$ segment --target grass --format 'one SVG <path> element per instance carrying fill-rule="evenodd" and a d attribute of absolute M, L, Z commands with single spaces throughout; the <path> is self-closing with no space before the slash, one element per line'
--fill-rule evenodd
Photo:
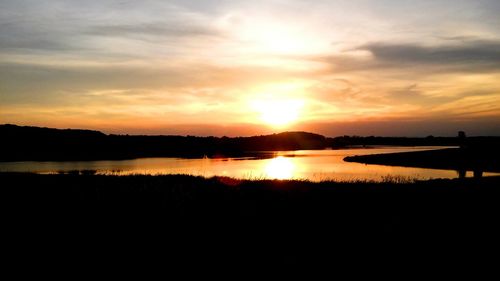
<path fill-rule="evenodd" d="M 146 175 L 101 175 L 90 172 L 73 172 L 61 174 L 0 173 L 0 200 L 7 216 L 3 221 L 5 231 L 17 254 L 55 252 L 64 257 L 77 258 L 81 253 L 94 254 L 94 258 L 132 259 L 147 256 L 156 251 L 171 265 L 180 264 L 191 266 L 208 265 L 247 265 L 256 263 L 275 264 L 340 263 L 355 260 L 359 264 L 381 261 L 380 254 L 390 255 L 392 263 L 405 262 L 422 254 L 426 254 L 426 261 L 446 259 L 458 261 L 473 256 L 480 260 L 484 249 L 494 251 L 499 232 L 496 226 L 499 219 L 500 177 L 475 179 L 418 181 L 410 178 L 388 177 L 382 182 L 358 181 L 337 182 L 333 181 L 312 182 L 305 180 L 242 180 L 224 177 L 207 178 L 183 175 L 150 176 Z"/>
<path fill-rule="evenodd" d="M 256 175 L 249 174 L 242 178 L 234 178 L 234 180 L 245 181 L 265 181 L 294 182 L 321 183 L 348 183 L 353 184 L 374 183 L 372 184 L 381 183 L 408 184 L 424 180 L 416 176 L 415 177 L 409 176 L 400 176 L 388 175 L 382 176 L 380 180 L 358 179 L 354 177 L 351 179 L 342 179 L 326 176 L 313 176 L 313 178 L 317 178 L 317 180 L 312 180 L 305 178 L 279 179 L 270 179 L 264 174 L 256 176 Z M 124 173 L 120 170 L 105 171 L 91 170 L 61 170 L 54 173 L 45 173 L 47 174 L 70 175 L 82 175 L 121 176 L 173 176 L 171 177 L 180 176 L 193 176 L 187 173 L 174 174 L 162 173 L 153 174 L 133 173 Z M 200 177 L 208 179 L 229 178 L 224 176 L 210 176 L 198 175 L 194 177 Z"/>

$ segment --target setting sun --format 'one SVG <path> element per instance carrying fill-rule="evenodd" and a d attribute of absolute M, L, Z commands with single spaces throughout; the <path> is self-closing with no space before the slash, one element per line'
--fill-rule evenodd
<path fill-rule="evenodd" d="M 259 101 L 254 103 L 253 106 L 258 113 L 260 113 L 260 118 L 262 122 L 269 125 L 279 127 L 285 126 L 290 124 L 298 120 L 300 115 L 301 110 L 303 106 L 303 102 L 298 100 L 269 100 L 265 101 Z"/>

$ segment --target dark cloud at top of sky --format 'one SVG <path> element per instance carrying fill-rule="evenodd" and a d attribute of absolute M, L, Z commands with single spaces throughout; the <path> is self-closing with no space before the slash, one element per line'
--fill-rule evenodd
<path fill-rule="evenodd" d="M 368 44 L 358 48 L 358 50 L 365 50 L 371 52 L 377 60 L 385 62 L 419 64 L 461 64 L 465 63 L 478 64 L 496 64 L 500 68 L 498 64 L 500 61 L 500 42 L 494 41 L 472 41 L 464 44 L 445 46 L 423 46 L 411 44 L 383 44 L 378 43 L 372 44 Z"/>
<path fill-rule="evenodd" d="M 380 42 L 376 43 L 369 43 L 334 55 L 324 56 L 310 56 L 302 57 L 301 59 L 323 62 L 331 65 L 335 72 L 365 71 L 396 69 L 405 69 L 410 70 L 415 74 L 451 73 L 456 72 L 500 72 L 500 41 L 469 40 L 454 41 L 447 45 L 425 46 L 420 44 Z M 371 58 L 356 56 L 355 53 L 361 51 L 371 53 Z"/>

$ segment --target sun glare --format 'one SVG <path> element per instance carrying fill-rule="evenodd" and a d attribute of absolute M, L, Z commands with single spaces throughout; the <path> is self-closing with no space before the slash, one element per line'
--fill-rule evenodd
<path fill-rule="evenodd" d="M 269 178 L 276 179 L 292 179 L 295 166 L 289 158 L 286 158 L 282 156 L 279 156 L 279 157 L 271 159 L 269 163 L 267 164 L 266 169 L 266 173 Z"/>
<path fill-rule="evenodd" d="M 296 100 L 270 100 L 266 101 L 259 101 L 254 103 L 254 107 L 256 111 L 260 113 L 260 117 L 261 121 L 267 124 L 272 126 L 281 127 L 286 126 L 298 120 L 300 113 L 301 109 L 303 106 L 303 102 Z"/>

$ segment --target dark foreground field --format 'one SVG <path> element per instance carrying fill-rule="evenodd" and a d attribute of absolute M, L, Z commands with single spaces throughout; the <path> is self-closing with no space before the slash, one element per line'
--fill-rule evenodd
<path fill-rule="evenodd" d="M 482 271 L 496 268 L 499 250 L 500 194 L 500 178 L 443 180 L 409 183 L 336 183 L 332 182 L 316 183 L 297 181 L 240 181 L 224 178 L 205 178 L 186 176 L 121 176 L 4 174 L 0 175 L 3 212 L 4 253 L 12 264 L 20 265 L 39 266 L 47 270 L 61 268 L 75 268 L 84 271 L 100 267 L 110 268 L 112 264 L 136 266 L 143 263 L 168 267 L 187 267 L 193 270 L 202 266 L 221 269 L 238 267 L 252 270 L 261 266 L 277 267 L 291 265 L 296 269 L 307 266 L 326 266 L 333 271 L 351 269 L 352 275 L 373 270 L 391 271 L 405 269 L 410 275 L 424 269 L 437 268 L 460 272 L 478 265 Z"/>

